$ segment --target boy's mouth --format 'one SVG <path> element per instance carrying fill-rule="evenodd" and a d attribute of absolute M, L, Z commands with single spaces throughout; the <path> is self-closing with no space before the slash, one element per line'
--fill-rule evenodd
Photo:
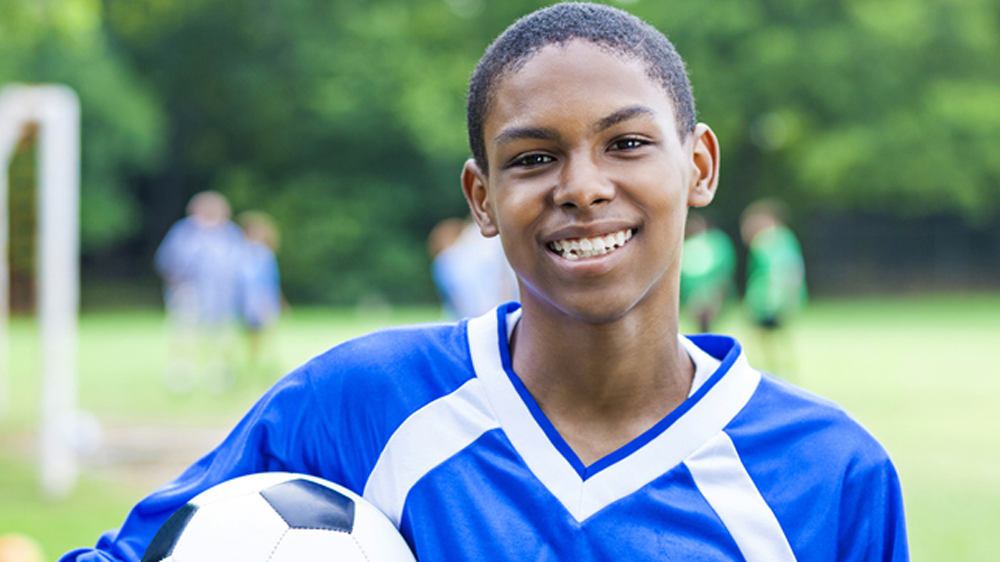
<path fill-rule="evenodd" d="M 600 236 L 581 238 L 556 240 L 548 244 L 548 248 L 565 259 L 576 260 L 589 258 L 604 255 L 623 247 L 631 238 L 634 232 L 630 228 Z"/>

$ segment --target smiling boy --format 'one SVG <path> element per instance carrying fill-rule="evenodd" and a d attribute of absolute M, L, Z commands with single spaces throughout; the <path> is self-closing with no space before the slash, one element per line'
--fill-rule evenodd
<path fill-rule="evenodd" d="M 513 24 L 487 51 L 472 77 L 468 105 L 473 158 L 465 165 L 461 182 L 475 219 L 486 236 L 499 235 L 519 282 L 521 306 L 512 303 L 471 321 L 387 330 L 343 344 L 307 363 L 275 385 L 217 449 L 138 505 L 120 531 L 107 533 L 95 549 L 72 552 L 64 560 L 137 560 L 160 523 L 198 492 L 236 475 L 271 470 L 306 472 L 346 485 L 374 503 L 397 525 L 420 561 L 660 560 L 839 561 L 907 560 L 900 483 L 880 444 L 837 406 L 751 369 L 737 341 L 721 336 L 678 336 L 679 271 L 686 210 L 709 204 L 718 184 L 719 146 L 709 126 L 695 123 L 693 102 L 682 63 L 670 43 L 656 30 L 623 11 L 599 5 L 567 3 L 540 10 Z"/>
<path fill-rule="evenodd" d="M 581 462 L 588 465 L 623 446 L 674 410 L 688 395 L 695 366 L 677 338 L 680 251 L 687 208 L 709 204 L 716 190 L 719 148 L 711 130 L 704 125 L 678 127 L 670 97 L 660 84 L 650 79 L 643 60 L 580 39 L 543 46 L 514 71 L 493 85 L 492 100 L 482 128 L 486 152 L 467 163 L 462 177 L 465 194 L 485 236 L 501 235 L 507 257 L 520 278 L 522 314 L 512 340 L 514 370 Z"/>

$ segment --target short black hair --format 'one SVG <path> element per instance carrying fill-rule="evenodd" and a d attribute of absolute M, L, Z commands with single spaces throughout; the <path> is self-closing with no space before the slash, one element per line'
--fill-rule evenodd
<path fill-rule="evenodd" d="M 696 114 L 691 86 L 682 60 L 671 43 L 661 32 L 632 14 L 609 6 L 583 2 L 564 2 L 536 11 L 517 20 L 490 45 L 476 67 L 471 78 L 466 102 L 468 135 L 473 157 L 482 171 L 488 173 L 484 134 L 484 124 L 491 109 L 496 89 L 503 79 L 523 67 L 531 57 L 544 47 L 553 44 L 565 44 L 575 39 L 586 40 L 613 53 L 639 60 L 646 68 L 648 76 L 664 88 L 674 105 L 679 136 L 685 140 L 696 126 Z"/>

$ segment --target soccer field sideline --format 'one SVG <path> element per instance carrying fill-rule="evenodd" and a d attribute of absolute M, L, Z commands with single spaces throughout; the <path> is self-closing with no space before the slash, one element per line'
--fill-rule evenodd
<path fill-rule="evenodd" d="M 989 560 L 1000 546 L 995 530 L 1000 527 L 1000 431 L 993 412 L 1000 396 L 1000 380 L 988 354 L 1000 339 L 1000 296 L 847 299 L 814 301 L 793 328 L 794 371 L 783 375 L 801 386 L 841 403 L 882 441 L 896 462 L 904 490 L 913 560 Z M 36 345 L 30 320 L 16 318 L 11 327 L 14 410 L 0 431 L 0 533 L 15 529 L 41 539 L 51 557 L 72 546 L 93 542 L 100 530 L 118 525 L 131 504 L 164 477 L 211 446 L 267 386 L 264 377 L 224 396 L 201 392 L 179 398 L 164 391 L 158 375 L 166 355 L 162 316 L 157 310 L 85 314 L 81 320 L 81 407 L 96 414 L 113 440 L 125 437 L 148 445 L 145 460 L 141 450 L 128 459 L 128 449 L 117 449 L 118 456 L 153 471 L 145 477 L 128 478 L 113 460 L 88 461 L 77 493 L 64 504 L 41 502 L 34 488 L 30 438 L 37 393 L 27 373 L 33 369 L 32 350 Z M 437 312 L 429 308 L 364 313 L 299 309 L 283 321 L 280 334 L 281 370 L 290 368 L 333 344 L 383 325 L 435 320 Z M 729 311 L 718 331 L 732 333 L 742 340 L 753 363 L 762 354 L 753 335 L 736 310 Z M 176 463 L 156 473 L 153 449 L 170 435 L 187 437 L 189 444 L 162 454 Z"/>

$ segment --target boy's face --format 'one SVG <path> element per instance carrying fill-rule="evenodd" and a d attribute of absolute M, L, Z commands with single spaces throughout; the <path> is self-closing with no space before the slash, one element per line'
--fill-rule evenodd
<path fill-rule="evenodd" d="M 717 181 L 718 152 L 714 134 L 703 124 L 684 143 L 678 135 L 671 101 L 662 87 L 650 79 L 639 61 L 608 54 L 589 42 L 577 40 L 564 46 L 548 45 L 496 87 L 493 107 L 483 127 L 489 165 L 488 176 L 470 160 L 463 171 L 463 186 L 473 213 L 485 236 L 500 234 L 508 260 L 520 279 L 522 301 L 591 322 L 613 321 L 639 306 L 675 307 L 684 221 L 688 206 L 704 206 L 711 201 Z"/>

